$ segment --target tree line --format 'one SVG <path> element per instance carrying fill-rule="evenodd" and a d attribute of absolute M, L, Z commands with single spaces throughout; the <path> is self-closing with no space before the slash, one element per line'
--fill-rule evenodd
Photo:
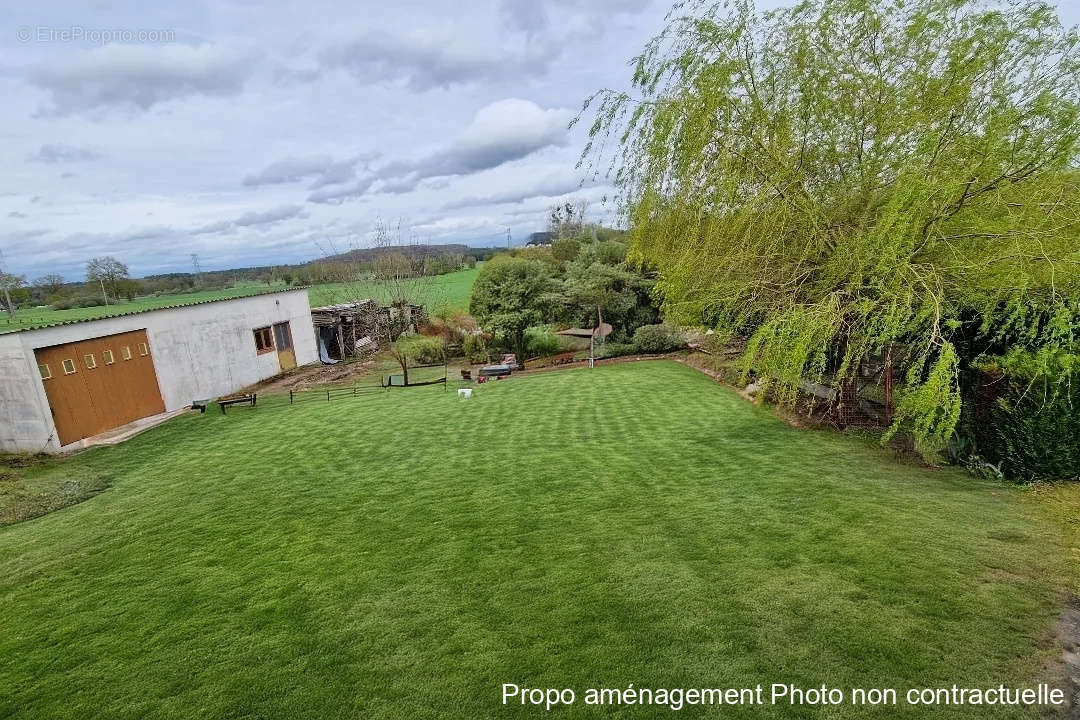
<path fill-rule="evenodd" d="M 392 250 L 375 250 L 334 256 L 302 264 L 265 266 L 194 272 L 156 274 L 138 278 L 131 277 L 127 264 L 112 256 L 95 257 L 87 262 L 83 281 L 68 282 L 62 275 L 50 273 L 28 281 L 26 276 L 0 271 L 0 302 L 2 309 L 12 315 L 20 308 L 48 306 L 54 309 L 95 306 L 131 300 L 140 296 L 189 293 L 207 290 L 220 290 L 243 284 L 262 283 L 268 285 L 312 285 L 339 282 L 344 278 L 356 279 L 371 276 L 377 271 L 381 256 Z M 439 275 L 474 267 L 478 261 L 491 257 L 493 250 L 455 245 L 444 251 L 440 246 L 404 247 L 393 248 L 393 254 L 401 259 L 397 263 L 405 272 L 427 275 Z"/>

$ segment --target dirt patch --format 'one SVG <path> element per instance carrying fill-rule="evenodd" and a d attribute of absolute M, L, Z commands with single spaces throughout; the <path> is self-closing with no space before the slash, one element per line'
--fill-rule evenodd
<path fill-rule="evenodd" d="M 1058 621 L 1058 642 L 1063 649 L 1060 679 L 1054 678 L 1057 682 L 1056 686 L 1065 689 L 1068 703 L 1062 716 L 1073 720 L 1080 720 L 1080 600 L 1072 596 L 1064 607 Z"/>
<path fill-rule="evenodd" d="M 370 360 L 331 365 L 316 365 L 306 366 L 246 388 L 241 392 L 256 392 L 262 394 L 283 394 L 293 391 L 305 390 L 328 385 L 343 385 L 352 383 L 378 375 L 383 364 L 378 358 Z"/>

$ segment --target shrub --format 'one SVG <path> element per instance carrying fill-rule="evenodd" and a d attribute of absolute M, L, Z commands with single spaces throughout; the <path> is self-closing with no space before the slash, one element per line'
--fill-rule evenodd
<path fill-rule="evenodd" d="M 683 346 L 684 342 L 681 336 L 675 329 L 663 324 L 647 325 L 639 327 L 634 334 L 633 343 L 639 353 L 661 353 L 673 351 Z"/>
<path fill-rule="evenodd" d="M 1064 351 L 1053 355 L 1037 356 L 1030 353 L 1018 353 L 981 362 L 978 367 L 983 373 L 981 407 L 974 408 L 973 424 L 977 426 L 975 435 L 979 453 L 1009 478 L 1018 481 L 1080 480 L 1080 373 L 1080 356 Z M 992 396 L 984 392 L 993 388 Z"/>
<path fill-rule="evenodd" d="M 579 240 L 575 238 L 564 238 L 554 241 L 552 248 L 552 254 L 555 260 L 562 262 L 567 262 L 575 260 L 579 255 L 581 248 L 581 244 Z"/>
<path fill-rule="evenodd" d="M 607 342 L 596 352 L 596 357 L 601 358 L 611 358 L 636 354 L 638 351 L 636 345 L 627 343 L 619 343 Z"/>
<path fill-rule="evenodd" d="M 55 310 L 65 310 L 77 308 L 83 308 L 103 306 L 105 303 L 103 298 L 95 296 L 80 296 L 60 299 L 54 302 L 51 307 Z"/>
<path fill-rule="evenodd" d="M 541 327 L 534 327 L 527 330 L 525 334 L 525 344 L 527 357 L 539 357 L 552 355 L 556 354 L 562 350 L 562 343 L 559 337 L 552 333 L 549 329 Z"/>
<path fill-rule="evenodd" d="M 470 363 L 487 363 L 491 358 L 489 344 L 490 336 L 483 334 L 471 334 L 464 337 L 463 348 L 463 352 Z"/>
<path fill-rule="evenodd" d="M 420 335 L 409 335 L 401 338 L 394 343 L 395 352 L 406 357 L 414 363 L 427 364 L 443 362 L 446 356 L 446 343 L 441 337 L 428 337 Z"/>

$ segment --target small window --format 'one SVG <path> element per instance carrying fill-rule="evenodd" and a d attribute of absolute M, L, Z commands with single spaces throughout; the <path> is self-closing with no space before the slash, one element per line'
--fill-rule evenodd
<path fill-rule="evenodd" d="M 72 359 L 63 359 L 62 364 L 63 370 L 65 375 L 68 375 L 76 373 L 76 365 Z"/>
<path fill-rule="evenodd" d="M 41 362 L 38 366 L 40 375 L 43 380 L 47 380 L 52 378 L 51 371 L 49 365 Z"/>
<path fill-rule="evenodd" d="M 93 369 L 97 367 L 95 357 L 93 354 L 84 354 L 84 362 L 87 369 Z"/>
<path fill-rule="evenodd" d="M 253 330 L 257 352 L 260 354 L 267 352 L 274 351 L 274 345 L 272 332 L 270 327 L 265 327 Z"/>
<path fill-rule="evenodd" d="M 109 365 L 114 364 L 115 360 L 112 350 L 107 349 L 102 352 L 104 364 Z"/>
<path fill-rule="evenodd" d="M 140 356 L 148 356 L 149 352 L 147 343 L 139 343 L 139 352 Z"/>
<path fill-rule="evenodd" d="M 132 359 L 132 352 L 129 346 L 123 346 L 121 349 L 121 355 L 123 360 L 127 361 Z"/>

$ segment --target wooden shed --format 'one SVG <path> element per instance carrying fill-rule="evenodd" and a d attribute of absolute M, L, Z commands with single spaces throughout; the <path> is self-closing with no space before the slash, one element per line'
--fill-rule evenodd
<path fill-rule="evenodd" d="M 319 307 L 311 309 L 311 315 L 316 334 L 320 357 L 323 362 L 335 362 L 376 349 L 378 345 L 395 341 L 402 333 L 415 331 L 427 321 L 424 306 L 412 304 L 383 306 L 370 298 L 358 301 Z"/>

